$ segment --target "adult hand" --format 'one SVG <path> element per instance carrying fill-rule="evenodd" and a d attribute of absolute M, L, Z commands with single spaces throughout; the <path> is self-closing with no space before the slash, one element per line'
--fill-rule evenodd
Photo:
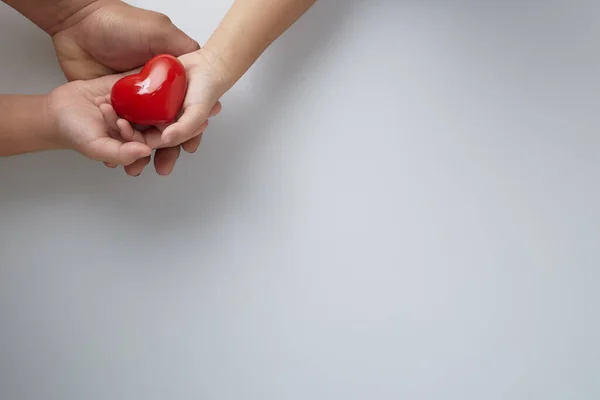
<path fill-rule="evenodd" d="M 179 56 L 198 50 L 200 45 L 180 30 L 163 14 L 134 7 L 117 0 L 100 0 L 91 4 L 62 23 L 59 30 L 52 35 L 58 60 L 68 80 L 86 80 L 118 72 L 128 71 L 141 66 L 154 56 L 163 53 Z M 180 147 L 178 143 L 171 146 L 157 149 L 155 153 L 155 166 L 160 174 L 170 173 L 180 152 Z M 150 159 L 144 158 L 135 165 L 147 164 Z M 112 163 L 107 165 L 113 167 Z"/>
<path fill-rule="evenodd" d="M 158 148 L 154 161 L 155 170 L 161 175 L 166 175 L 170 174 L 180 154 L 180 144 L 186 152 L 193 153 L 198 149 L 204 130 L 208 123 L 208 118 L 217 115 L 221 110 L 221 105 L 218 100 L 223 92 L 222 78 L 218 69 L 200 49 L 199 51 L 179 57 L 186 71 L 188 79 L 188 87 L 186 96 L 183 104 L 181 117 L 175 123 L 151 128 L 142 132 L 135 129 L 126 120 L 118 118 L 117 114 L 110 104 L 110 97 L 99 99 L 100 107 L 106 123 L 114 131 L 118 131 L 121 137 L 126 140 L 137 140 L 153 148 Z M 129 175 L 138 176 L 151 159 L 145 157 L 126 167 L 125 170 Z"/>
<path fill-rule="evenodd" d="M 70 82 L 55 89 L 48 95 L 47 101 L 53 133 L 53 142 L 57 143 L 59 148 L 66 148 L 75 150 L 92 159 L 114 164 L 129 165 L 141 158 L 149 156 L 152 149 L 144 143 L 123 141 L 119 136 L 119 132 L 112 130 L 105 122 L 96 102 L 96 98 L 106 96 L 120 76 L 112 75 L 93 80 L 85 81 Z"/>
<path fill-rule="evenodd" d="M 86 80 L 134 69 L 143 65 L 154 56 L 163 53 L 179 56 L 199 49 L 199 44 L 176 27 L 167 16 L 159 13 L 134 7 L 117 0 L 98 0 L 88 5 L 65 20 L 56 32 L 51 32 L 58 60 L 63 71 L 68 80 Z"/>

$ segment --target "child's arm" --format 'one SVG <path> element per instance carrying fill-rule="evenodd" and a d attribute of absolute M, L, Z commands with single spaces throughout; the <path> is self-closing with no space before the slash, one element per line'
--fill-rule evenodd
<path fill-rule="evenodd" d="M 57 136 L 54 131 L 52 119 L 49 113 L 46 96 L 40 95 L 23 96 L 19 95 L 0 95 L 0 118 L 3 122 L 0 126 L 0 156 L 6 156 L 53 149 L 61 147 L 54 140 Z"/>
<path fill-rule="evenodd" d="M 236 0 L 216 30 L 202 49 L 203 54 L 221 71 L 223 80 L 220 90 L 224 92 L 231 88 L 259 57 L 264 52 L 268 46 L 280 36 L 314 4 L 316 0 Z"/>
<path fill-rule="evenodd" d="M 159 148 L 156 153 L 155 162 L 156 169 L 167 175 L 172 169 L 179 155 L 180 145 L 186 151 L 192 153 L 197 150 L 207 120 L 221 96 L 231 88 L 252 65 L 271 43 L 281 35 L 313 5 L 316 0 L 236 0 L 216 30 L 202 49 L 179 57 L 186 69 L 189 81 L 188 90 L 183 106 L 183 115 L 177 122 L 165 128 L 162 133 L 153 128 L 144 134 L 147 143 L 152 147 Z M 122 137 L 127 137 L 132 128 L 126 120 L 118 120 L 121 127 L 117 127 L 117 118 L 113 108 L 106 104 L 103 108 L 105 121 L 116 130 L 121 130 Z M 138 175 L 149 161 L 147 160 L 124 169 L 131 175 Z"/>
<path fill-rule="evenodd" d="M 184 114 L 178 122 L 166 128 L 163 134 L 164 145 L 176 145 L 198 136 L 200 128 L 207 118 L 216 101 L 236 83 L 273 41 L 282 34 L 314 4 L 316 0 L 235 0 L 233 5 L 216 30 L 202 49 L 181 57 L 186 65 L 190 82 L 188 93 L 184 106 Z M 190 148 L 198 147 L 195 143 Z"/>

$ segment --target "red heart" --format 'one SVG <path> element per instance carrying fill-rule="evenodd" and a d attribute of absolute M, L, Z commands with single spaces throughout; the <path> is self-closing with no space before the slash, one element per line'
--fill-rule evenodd
<path fill-rule="evenodd" d="M 174 121 L 183 103 L 187 88 L 187 79 L 184 67 L 178 58 L 164 54 L 156 56 L 146 63 L 140 73 L 125 77 L 116 82 L 111 91 L 111 103 L 118 115 L 132 123 L 147 125 L 155 125 Z"/>

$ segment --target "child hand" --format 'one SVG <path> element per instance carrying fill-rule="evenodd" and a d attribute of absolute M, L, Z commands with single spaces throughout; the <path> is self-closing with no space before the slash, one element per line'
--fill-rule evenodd
<path fill-rule="evenodd" d="M 121 139 L 119 132 L 109 127 L 95 101 L 99 97 L 108 96 L 113 84 L 122 76 L 112 75 L 89 81 L 75 81 L 61 86 L 52 91 L 48 96 L 49 109 L 53 120 L 58 142 L 65 148 L 73 149 L 90 158 L 112 164 L 129 165 L 141 158 L 149 156 L 152 150 L 148 145 L 139 141 L 127 142 Z"/>
<path fill-rule="evenodd" d="M 132 127 L 128 121 L 119 118 L 110 103 L 110 96 L 106 96 L 101 102 L 100 109 L 104 117 L 105 123 L 125 141 L 138 141 L 156 149 L 154 160 L 155 170 L 161 175 L 168 175 L 172 170 L 180 154 L 181 146 L 187 152 L 192 153 L 196 151 L 200 143 L 202 135 L 208 123 L 208 118 L 217 115 L 221 110 L 221 105 L 218 100 L 223 91 L 220 77 L 216 70 L 205 58 L 200 51 L 179 57 L 186 70 L 188 81 L 187 93 L 183 103 L 181 117 L 174 123 L 155 127 L 151 127 L 143 132 Z M 124 169 L 130 175 L 136 176 L 140 174 L 146 165 L 150 162 L 150 158 L 146 157 L 137 161 Z"/>
<path fill-rule="evenodd" d="M 200 142 L 200 136 L 206 123 L 216 107 L 220 108 L 217 101 L 225 92 L 223 75 L 209 59 L 202 50 L 198 51 L 184 55 L 179 58 L 185 68 L 188 79 L 188 86 L 187 93 L 182 106 L 182 113 L 176 122 L 163 127 L 159 127 L 162 132 L 161 138 L 162 142 L 169 146 L 175 146 L 181 144 L 186 148 L 196 149 Z"/>
<path fill-rule="evenodd" d="M 116 132 L 121 139 L 125 141 L 135 141 L 146 144 L 151 148 L 156 149 L 154 157 L 154 165 L 155 169 L 159 175 L 169 175 L 172 171 L 176 162 L 179 157 L 182 148 L 189 153 L 194 153 L 198 148 L 201 140 L 202 134 L 208 125 L 208 120 L 203 123 L 199 129 L 200 134 L 180 145 L 166 147 L 161 137 L 162 133 L 166 126 L 150 127 L 142 131 L 133 127 L 128 121 L 119 117 L 110 103 L 110 96 L 98 100 L 99 107 L 103 115 L 105 122 L 112 132 Z M 148 156 L 138 160 L 131 164 L 124 167 L 126 173 L 131 176 L 139 176 L 145 167 L 149 163 L 152 157 Z M 221 105 L 218 101 L 209 113 L 209 117 L 215 116 L 221 112 Z M 117 165 L 107 164 L 109 167 L 113 168 Z"/>

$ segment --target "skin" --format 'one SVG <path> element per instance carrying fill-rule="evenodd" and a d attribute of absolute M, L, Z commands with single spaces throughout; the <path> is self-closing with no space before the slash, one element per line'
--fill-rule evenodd
<path fill-rule="evenodd" d="M 109 76 L 86 82 L 73 82 L 58 88 L 48 95 L 28 96 L 0 96 L 0 113 L 9 116 L 0 127 L 0 155 L 4 156 L 53 149 L 73 149 L 90 158 L 95 160 L 128 165 L 140 158 L 148 156 L 152 149 L 143 143 L 117 140 L 110 136 L 102 114 L 94 101 L 96 97 L 110 90 L 118 76 Z M 31 117 L 31 109 L 36 110 L 35 118 Z"/>
<path fill-rule="evenodd" d="M 137 176 L 148 162 L 147 148 L 156 148 L 155 167 L 159 174 L 170 174 L 179 155 L 181 146 L 188 152 L 196 152 L 209 117 L 220 111 L 219 99 L 238 81 L 273 41 L 281 35 L 313 5 L 316 0 L 236 0 L 224 19 L 202 49 L 161 14 L 135 8 L 115 0 L 5 0 L 52 36 L 61 67 L 69 80 L 89 79 L 107 75 L 99 80 L 87 82 L 72 82 L 35 101 L 48 104 L 46 121 L 54 127 L 38 137 L 11 147 L 19 128 L 26 125 L 27 113 L 9 113 L 1 109 L 0 118 L 7 120 L 16 116 L 20 119 L 7 124 L 11 128 L 0 131 L 0 142 L 6 155 L 69 146 L 92 158 L 104 161 L 108 166 L 125 165 L 128 174 Z M 179 56 L 187 71 L 189 83 L 180 118 L 173 124 L 151 128 L 143 132 L 135 129 L 126 121 L 118 119 L 107 100 L 107 83 L 116 81 L 117 76 L 108 74 L 142 66 L 149 58 L 160 53 L 168 53 Z M 0 101 L 13 104 L 13 108 L 26 109 L 34 99 L 19 97 L 3 97 Z M 130 163 L 129 153 L 122 150 L 122 145 L 140 152 L 138 159 Z M 96 114 L 86 106 L 95 103 L 104 123 L 101 130 Z M 93 121 L 94 130 L 84 128 Z M 81 109 L 74 106 L 79 100 L 83 103 Z M 90 150 L 86 143 L 98 146 Z M 62 118 L 57 114 L 62 110 Z"/>
<path fill-rule="evenodd" d="M 199 126 L 206 118 L 213 104 L 241 78 L 273 41 L 281 35 L 313 5 L 316 0 L 236 0 L 218 27 L 203 48 L 187 56 L 191 84 L 183 108 L 183 115 L 178 121 L 165 129 L 162 136 L 165 143 L 176 144 L 191 139 Z M 210 84 L 202 84 L 201 79 L 212 79 Z"/>
<path fill-rule="evenodd" d="M 31 152 L 60 148 L 60 144 L 55 139 L 55 135 L 51 128 L 52 122 L 47 101 L 45 96 L 38 96 L 4 95 L 0 97 L 0 118 L 4 119 L 4 123 L 0 125 L 0 156 L 6 156 Z M 31 118 L 31 110 L 37 110 L 36 114 L 36 118 Z M 4 118 L 4 115 L 10 115 L 10 118 Z"/>
<path fill-rule="evenodd" d="M 84 93 L 95 93 L 95 98 L 106 91 L 104 86 L 98 83 L 85 83 L 76 81 L 94 79 L 138 68 L 155 55 L 165 53 L 178 56 L 198 50 L 200 45 L 179 29 L 163 14 L 137 8 L 116 0 L 5 0 L 6 3 L 28 18 L 52 37 L 59 63 L 67 79 L 71 82 L 62 90 L 56 90 L 49 94 L 32 97 L 0 95 L 0 117 L 5 123 L 0 130 L 0 155 L 9 155 L 62 148 L 70 148 L 84 153 L 89 150 L 73 144 L 82 143 L 89 139 L 89 133 L 80 125 L 80 130 L 57 130 L 52 123 L 58 116 L 48 114 L 57 111 L 56 107 L 45 106 L 44 124 L 31 129 L 31 114 L 23 110 L 31 110 L 32 105 L 49 104 L 52 97 L 54 104 L 63 103 L 64 97 L 70 95 L 74 101 L 80 98 L 80 89 L 85 88 Z M 172 154 L 179 152 L 180 146 L 163 146 L 155 152 L 155 165 L 158 171 L 172 171 L 174 163 Z M 106 161 L 109 166 L 128 165 L 120 160 L 118 153 L 101 153 L 92 158 Z M 105 138 L 115 140 L 122 144 L 128 142 L 119 133 L 105 124 L 102 129 Z M 82 115 L 75 114 L 65 117 L 74 119 L 58 126 L 77 126 L 75 121 L 92 119 L 89 112 Z M 84 96 L 88 105 L 93 103 L 94 99 Z M 100 131 L 96 126 L 95 135 Z"/>
<path fill-rule="evenodd" d="M 195 151 L 200 143 L 202 128 L 219 100 L 246 72 L 269 46 L 309 9 L 316 0 L 236 0 L 218 27 L 203 48 L 179 57 L 186 67 L 189 83 L 187 94 L 184 103 L 181 117 L 174 123 L 167 126 L 162 126 L 149 130 L 144 134 L 155 137 L 160 133 L 162 146 L 176 146 L 181 143 L 186 151 Z M 105 119 L 112 129 L 129 131 L 133 129 L 125 120 L 115 119 L 115 114 L 109 104 L 101 107 Z M 142 171 L 145 161 L 140 161 L 135 167 L 135 172 Z M 170 156 L 176 159 L 178 152 L 173 152 Z"/>

